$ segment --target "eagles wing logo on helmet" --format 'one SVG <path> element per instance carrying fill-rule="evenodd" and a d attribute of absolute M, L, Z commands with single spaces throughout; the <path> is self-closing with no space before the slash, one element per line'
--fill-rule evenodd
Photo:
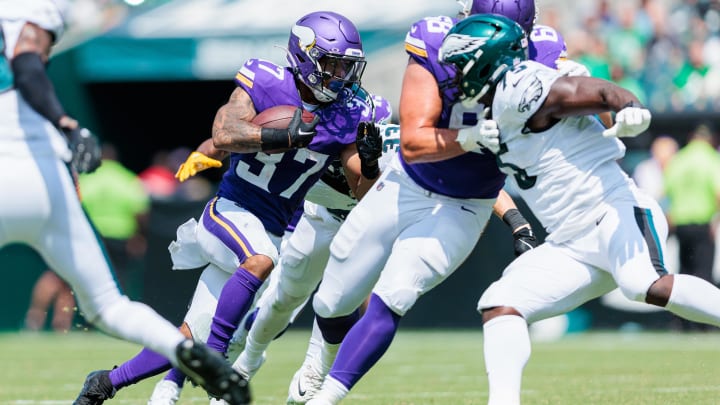
<path fill-rule="evenodd" d="M 461 34 L 451 34 L 446 37 L 439 51 L 439 58 L 441 61 L 446 60 L 454 56 L 472 52 L 474 52 L 483 46 L 487 42 L 487 38 L 483 38 L 473 37 L 469 35 Z M 474 56 L 478 57 L 483 53 L 481 52 Z"/>
<path fill-rule="evenodd" d="M 534 80 L 527 88 L 524 92 L 521 98 L 520 103 L 518 107 L 518 111 L 522 113 L 530 110 L 532 104 L 540 99 L 543 93 L 543 89 L 542 82 L 538 78 L 534 78 Z"/>

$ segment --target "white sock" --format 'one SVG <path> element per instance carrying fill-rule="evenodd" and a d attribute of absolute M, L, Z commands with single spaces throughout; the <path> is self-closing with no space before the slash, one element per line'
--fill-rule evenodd
<path fill-rule="evenodd" d="M 330 370 L 339 350 L 340 344 L 331 344 L 323 340 L 322 339 L 320 354 L 320 356 L 316 356 L 317 361 L 313 362 L 316 369 L 323 376 L 327 375 Z"/>
<path fill-rule="evenodd" d="M 348 395 L 349 391 L 343 384 L 329 376 L 324 381 L 321 390 L 312 398 L 308 404 L 309 405 L 315 402 L 319 404 L 328 405 L 335 405 L 339 403 Z"/>
<path fill-rule="evenodd" d="M 691 321 L 704 323 L 716 326 L 720 326 L 720 290 L 712 284 L 698 277 L 684 274 L 675 274 L 673 286 L 666 309 L 679 316 Z"/>
<path fill-rule="evenodd" d="M 519 405 L 522 375 L 523 370 L 530 356 L 531 348 L 527 323 L 522 317 L 513 315 L 505 315 L 494 318 L 483 325 L 484 355 L 489 384 L 489 396 L 488 405 Z"/>
<path fill-rule="evenodd" d="M 237 359 L 235 364 L 239 364 L 241 369 L 248 370 L 256 369 L 263 359 L 263 354 L 269 344 L 259 344 L 253 340 L 251 333 L 246 339 L 246 345 L 243 351 Z"/>
<path fill-rule="evenodd" d="M 316 321 L 314 321 L 313 324 L 311 336 L 309 341 L 308 348 L 306 354 L 306 362 L 310 361 L 314 358 L 320 358 L 323 344 L 323 339 L 322 334 Z"/>

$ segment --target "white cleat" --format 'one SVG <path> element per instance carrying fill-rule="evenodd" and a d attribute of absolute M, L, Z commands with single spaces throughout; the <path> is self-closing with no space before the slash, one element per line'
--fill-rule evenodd
<path fill-rule="evenodd" d="M 221 399 L 211 398 L 209 404 L 210 405 L 229 405 L 228 402 L 225 401 Z"/>
<path fill-rule="evenodd" d="M 179 398 L 182 389 L 174 382 L 169 380 L 162 380 L 157 383 L 149 400 L 148 401 L 147 405 L 175 405 Z"/>
<path fill-rule="evenodd" d="M 252 378 L 266 361 L 266 352 L 263 352 L 259 363 L 255 365 L 249 365 L 242 361 L 244 358 L 241 354 L 232 365 L 233 368 L 248 381 Z"/>
<path fill-rule="evenodd" d="M 306 404 L 320 389 L 325 377 L 318 372 L 309 364 L 304 364 L 294 375 L 290 384 L 288 391 L 287 405 L 293 405 Z"/>

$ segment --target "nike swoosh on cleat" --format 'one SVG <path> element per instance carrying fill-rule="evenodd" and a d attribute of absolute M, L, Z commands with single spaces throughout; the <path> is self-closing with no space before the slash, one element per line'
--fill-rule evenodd
<path fill-rule="evenodd" d="M 302 398 L 303 397 L 304 397 L 306 393 L 306 390 L 303 390 L 300 381 L 300 379 L 299 378 L 297 383 L 298 385 L 298 392 Z"/>
<path fill-rule="evenodd" d="M 596 221 L 596 226 L 600 224 L 600 223 L 604 218 L 607 213 L 603 213 L 602 216 L 599 217 Z"/>

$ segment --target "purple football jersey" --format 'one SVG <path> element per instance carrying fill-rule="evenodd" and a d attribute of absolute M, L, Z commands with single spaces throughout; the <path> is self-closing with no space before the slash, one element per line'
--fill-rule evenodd
<path fill-rule="evenodd" d="M 561 34 L 551 27 L 542 25 L 535 25 L 530 35 L 529 48 L 529 59 L 533 60 L 553 69 L 557 69 L 556 60 L 563 58 L 567 58 L 567 50 L 565 42 Z"/>
<path fill-rule="evenodd" d="M 495 198 L 504 185 L 505 175 L 499 171 L 494 155 L 487 150 L 482 153 L 466 153 L 457 157 L 438 162 L 410 164 L 401 159 L 404 167 L 408 174 L 417 184 L 430 191 L 456 198 Z M 442 101 L 442 109 L 439 121 L 435 124 L 439 128 L 449 128 L 454 105 L 461 106 L 458 101 L 459 91 L 456 81 L 456 71 L 452 65 L 443 64 L 438 61 L 438 50 L 446 34 L 457 20 L 446 16 L 428 17 L 413 24 L 406 37 L 405 48 L 408 54 L 435 77 L 441 93 Z M 479 119 L 476 113 L 463 113 L 462 122 L 464 126 L 475 125 Z"/>
<path fill-rule="evenodd" d="M 355 142 L 357 126 L 360 121 L 369 119 L 366 112 L 370 111 L 364 100 L 348 90 L 339 96 L 337 101 L 312 112 L 321 118 L 316 128 L 317 134 L 307 148 L 294 149 L 283 153 L 267 154 L 263 152 L 251 153 L 231 153 L 231 163 L 220 184 L 218 195 L 235 202 L 252 213 L 260 219 L 267 231 L 282 236 L 289 221 L 298 208 L 308 190 L 319 178 L 333 160 L 339 158 L 340 153 L 346 146 Z M 236 83 L 250 95 L 257 113 L 277 105 L 290 105 L 301 106 L 302 104 L 291 70 L 268 61 L 250 58 L 235 76 Z"/>

